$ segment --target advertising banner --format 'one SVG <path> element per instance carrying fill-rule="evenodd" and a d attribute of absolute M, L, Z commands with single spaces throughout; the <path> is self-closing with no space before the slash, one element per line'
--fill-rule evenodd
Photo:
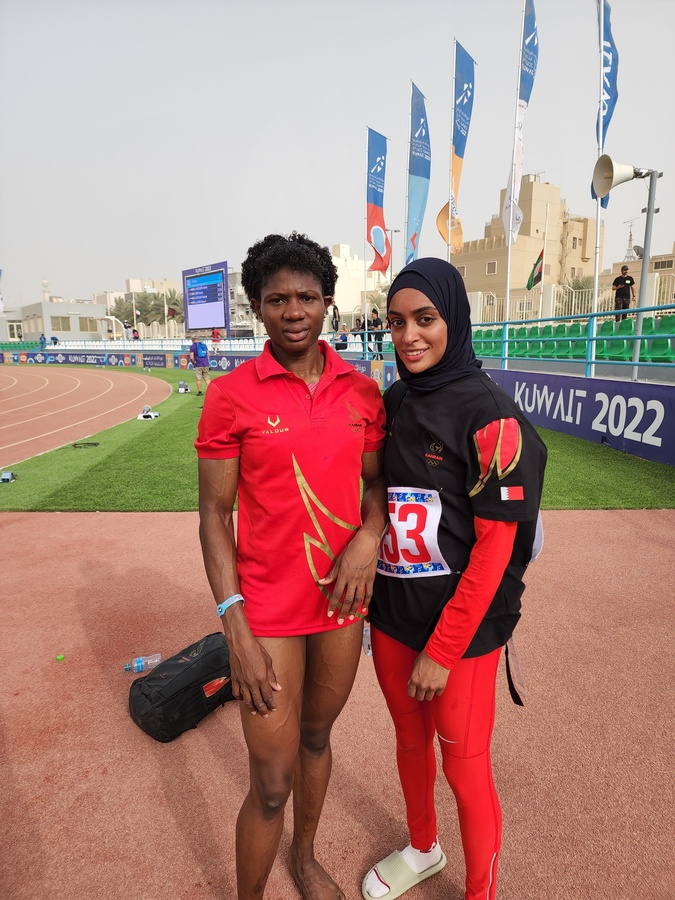
<path fill-rule="evenodd" d="M 463 244 L 463 230 L 459 216 L 458 205 L 459 186 L 474 101 L 474 77 L 475 67 L 474 60 L 457 40 L 455 46 L 455 72 L 454 83 L 455 87 L 452 144 L 451 175 L 452 179 L 450 201 L 446 204 L 437 217 L 437 227 L 445 242 L 451 244 L 452 253 L 461 252 Z"/>
<path fill-rule="evenodd" d="M 518 102 L 516 120 L 516 130 L 513 159 L 502 212 L 502 221 L 508 245 L 515 243 L 523 218 L 518 202 L 522 175 L 523 153 L 522 131 L 525 113 L 529 103 L 537 67 L 539 52 L 537 26 L 533 0 L 526 0 L 522 39 Z"/>
<path fill-rule="evenodd" d="M 367 176 L 367 238 L 375 253 L 375 259 L 369 268 L 370 271 L 387 272 L 390 263 L 391 247 L 384 220 L 383 205 L 386 165 L 387 141 L 385 137 L 372 129 L 368 127 Z"/>
<path fill-rule="evenodd" d="M 534 425 L 565 433 L 614 448 L 648 460 L 675 465 L 675 386 L 664 384 L 627 382 L 537 373 L 528 373 L 505 370 L 490 370 L 490 377 L 512 397 Z"/>
<path fill-rule="evenodd" d="M 408 196 L 406 230 L 405 260 L 406 264 L 418 258 L 419 240 L 428 196 L 431 167 L 431 156 L 429 130 L 427 121 L 424 94 L 412 83 L 410 142 L 408 177 Z"/>
<path fill-rule="evenodd" d="M 613 115 L 618 98 L 618 72 L 619 56 L 613 37 L 611 29 L 611 8 L 608 0 L 598 0 L 598 14 L 599 36 L 601 45 L 602 91 L 596 126 L 596 136 L 601 153 L 604 148 L 606 134 Z M 599 201 L 603 209 L 608 207 L 609 200 L 609 193 Z M 598 199 L 591 181 L 591 193 L 593 200 Z"/>

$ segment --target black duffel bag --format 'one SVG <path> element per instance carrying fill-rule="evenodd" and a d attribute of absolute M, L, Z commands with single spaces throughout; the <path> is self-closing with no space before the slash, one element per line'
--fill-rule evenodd
<path fill-rule="evenodd" d="M 230 676 L 229 653 L 223 633 L 217 632 L 206 636 L 158 665 L 147 674 L 136 679 L 130 687 L 129 700 L 129 709 L 131 717 L 138 726 L 157 741 L 170 742 L 188 729 L 193 728 L 210 712 L 233 698 Z"/>

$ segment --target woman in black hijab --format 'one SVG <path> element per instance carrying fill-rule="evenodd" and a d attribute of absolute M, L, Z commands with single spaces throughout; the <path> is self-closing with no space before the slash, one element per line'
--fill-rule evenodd
<path fill-rule="evenodd" d="M 502 646 L 509 642 L 520 615 L 523 574 L 532 556 L 546 457 L 546 448 L 515 402 L 484 373 L 472 347 L 469 303 L 461 276 L 451 264 L 432 258 L 414 261 L 400 272 L 389 290 L 387 313 L 400 379 L 384 394 L 388 425 L 385 458 L 390 524 L 381 547 L 370 615 L 374 666 L 396 729 L 397 764 L 406 806 L 410 845 L 379 862 L 365 876 L 361 890 L 366 900 L 393 899 L 442 869 L 446 860 L 438 841 L 434 795 L 436 768 L 434 737 L 438 733 L 444 772 L 457 801 L 466 868 L 465 900 L 494 900 L 498 858 L 501 842 L 501 812 L 492 777 L 490 747 L 494 718 L 496 673 Z"/>

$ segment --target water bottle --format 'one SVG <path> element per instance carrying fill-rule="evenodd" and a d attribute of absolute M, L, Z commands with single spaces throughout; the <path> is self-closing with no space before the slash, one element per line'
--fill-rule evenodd
<path fill-rule="evenodd" d="M 161 654 L 158 653 L 145 657 L 141 656 L 136 658 L 124 665 L 124 670 L 128 672 L 140 673 L 149 669 L 156 667 L 161 661 Z"/>
<path fill-rule="evenodd" d="M 362 643 L 363 654 L 368 657 L 372 657 L 371 634 L 371 629 L 370 624 L 367 620 L 364 624 Z"/>

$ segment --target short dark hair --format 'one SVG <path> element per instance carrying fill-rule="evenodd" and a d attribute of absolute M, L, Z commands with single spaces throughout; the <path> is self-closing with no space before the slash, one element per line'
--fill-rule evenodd
<path fill-rule="evenodd" d="M 310 239 L 304 234 L 294 231 L 289 235 L 271 234 L 258 241 L 248 249 L 247 256 L 242 266 L 242 285 L 249 300 L 260 300 L 263 284 L 283 268 L 315 276 L 321 285 L 323 296 L 333 296 L 338 275 L 329 250 Z"/>
<path fill-rule="evenodd" d="M 625 265 L 621 267 L 621 271 L 628 271 L 628 266 L 625 266 Z"/>

